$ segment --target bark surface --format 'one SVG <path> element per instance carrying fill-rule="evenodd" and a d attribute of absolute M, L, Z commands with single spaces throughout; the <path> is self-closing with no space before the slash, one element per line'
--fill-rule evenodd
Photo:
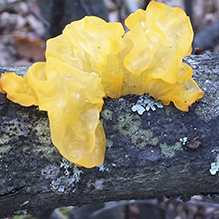
<path fill-rule="evenodd" d="M 173 105 L 146 111 L 141 115 L 131 110 L 138 100 L 139 96 L 129 95 L 116 99 L 106 99 L 101 113 L 101 117 L 107 138 L 107 147 L 104 165 L 90 169 L 78 168 L 63 158 L 51 142 L 50 137 L 49 123 L 46 112 L 39 111 L 37 107 L 23 107 L 8 100 L 4 95 L 0 93 L 0 216 L 4 217 L 24 212 L 32 213 L 41 210 L 52 209 L 62 206 L 77 205 L 114 200 L 143 199 L 160 196 L 181 197 L 185 200 L 196 194 L 218 194 L 219 174 L 217 170 L 219 166 L 219 90 L 219 53 L 206 53 L 199 55 L 193 55 L 185 58 L 185 61 L 193 67 L 195 80 L 205 92 L 205 97 L 192 105 L 189 112 L 178 111 Z M 7 71 L 14 71 L 18 74 L 23 75 L 28 67 L 18 67 L 14 68 L 1 68 L 0 73 Z"/>

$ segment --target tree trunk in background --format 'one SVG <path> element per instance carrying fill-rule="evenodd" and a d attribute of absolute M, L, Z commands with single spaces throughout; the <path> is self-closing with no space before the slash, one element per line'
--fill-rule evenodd
<path fill-rule="evenodd" d="M 6 99 L 5 95 L 0 94 L 0 215 L 4 217 L 24 212 L 32 213 L 41 210 L 52 209 L 62 206 L 77 205 L 114 200 L 144 199 L 158 196 L 181 197 L 185 200 L 189 199 L 192 194 L 217 194 L 219 181 L 217 170 L 218 166 L 219 148 L 218 144 L 219 136 L 219 93 L 218 89 L 219 85 L 219 53 L 206 53 L 199 55 L 193 55 L 184 59 L 194 68 L 194 78 L 205 92 L 205 97 L 191 106 L 189 112 L 181 112 L 171 105 L 153 110 L 145 111 L 142 116 L 130 109 L 136 103 L 139 97 L 134 95 L 129 95 L 116 99 L 106 98 L 101 117 L 107 137 L 107 147 L 104 165 L 90 169 L 76 167 L 71 163 L 65 160 L 51 142 L 50 138 L 49 123 L 46 112 L 39 111 L 37 107 L 23 107 Z M 1 72 L 14 71 L 18 74 L 23 75 L 27 68 L 23 67 L 0 68 Z"/>
<path fill-rule="evenodd" d="M 194 37 L 193 48 L 200 47 L 203 51 L 208 50 L 212 50 L 219 42 L 219 20 L 218 20 L 207 26 L 203 29 L 197 33 L 196 33 Z"/>
<path fill-rule="evenodd" d="M 49 31 L 48 38 L 56 36 L 60 34 L 61 34 L 62 30 L 64 29 L 65 25 L 75 20 L 78 20 L 82 18 L 87 15 L 92 15 L 100 17 L 105 20 L 108 21 L 108 12 L 104 2 L 104 0 L 61 0 L 63 1 L 55 0 L 38 0 L 39 5 L 41 13 L 42 16 L 49 22 L 51 26 Z"/>

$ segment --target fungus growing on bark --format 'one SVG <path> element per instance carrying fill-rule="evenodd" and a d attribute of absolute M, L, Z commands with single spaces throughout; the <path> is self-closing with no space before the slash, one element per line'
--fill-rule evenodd
<path fill-rule="evenodd" d="M 94 16 L 86 17 L 67 25 L 60 36 L 47 40 L 46 62 L 39 62 L 30 67 L 24 78 L 20 77 L 13 73 L 6 73 L 1 76 L 0 85 L 0 92 L 6 93 L 9 99 L 24 106 L 39 105 L 39 109 L 47 111 L 50 122 L 51 137 L 54 144 L 65 158 L 79 166 L 90 168 L 103 163 L 106 143 L 105 134 L 99 116 L 103 103 L 103 97 L 117 98 L 126 94 L 140 94 L 148 93 L 153 97 L 162 101 L 165 106 L 172 101 L 177 108 L 184 111 L 188 111 L 188 107 L 198 99 L 202 98 L 204 94 L 192 78 L 192 71 L 191 67 L 182 62 L 182 58 L 190 54 L 192 49 L 191 45 L 193 37 L 193 33 L 190 21 L 182 9 L 169 7 L 164 4 L 151 1 L 146 10 L 138 10 L 127 18 L 125 23 L 130 30 L 124 34 L 124 30 L 121 24 L 117 22 L 108 23 L 100 18 Z"/>

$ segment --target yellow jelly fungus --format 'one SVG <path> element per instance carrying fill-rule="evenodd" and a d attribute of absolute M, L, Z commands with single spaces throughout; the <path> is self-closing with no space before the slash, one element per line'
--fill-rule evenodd
<path fill-rule="evenodd" d="M 38 100 L 34 92 L 29 85 L 26 79 L 19 76 L 12 72 L 6 72 L 1 76 L 0 85 L 0 92 L 3 93 L 7 93 L 7 98 L 11 100 L 16 103 L 20 103 L 20 100 L 22 100 L 22 105 L 25 106 L 37 105 L 38 104 Z"/>
<path fill-rule="evenodd" d="M 183 62 L 182 58 L 190 54 L 193 33 L 190 21 L 182 9 L 169 7 L 164 4 L 151 1 L 146 10 L 138 10 L 126 19 L 125 24 L 131 30 L 124 34 L 124 29 L 120 23 L 108 23 L 98 17 L 90 16 L 67 25 L 61 35 L 47 41 L 46 62 L 39 62 L 31 66 L 23 78 L 18 76 L 14 73 L 6 73 L 1 76 L 0 85 L 0 92 L 7 93 L 7 98 L 24 106 L 38 105 L 40 110 L 48 111 L 52 141 L 65 158 L 79 166 L 90 168 L 103 163 L 106 143 L 105 134 L 99 116 L 103 103 L 103 97 L 117 98 L 126 94 L 140 94 L 147 93 L 160 100 L 166 105 L 172 101 L 177 108 L 184 111 L 188 111 L 190 104 L 203 97 L 203 92 L 192 78 L 192 68 Z"/>
<path fill-rule="evenodd" d="M 190 54 L 192 50 L 193 30 L 189 18 L 182 9 L 169 7 L 162 3 L 157 3 L 152 0 L 148 6 L 146 11 L 140 9 L 126 19 L 125 24 L 131 30 L 124 35 L 123 39 L 127 45 L 126 49 L 125 49 L 118 54 L 123 61 L 123 86 L 121 94 L 124 95 L 129 93 L 142 94 L 147 92 L 152 96 L 160 100 L 167 105 L 172 101 L 177 108 L 184 111 L 188 111 L 188 107 L 196 100 L 203 97 L 204 93 L 192 79 L 192 68 L 183 62 L 182 58 Z"/>

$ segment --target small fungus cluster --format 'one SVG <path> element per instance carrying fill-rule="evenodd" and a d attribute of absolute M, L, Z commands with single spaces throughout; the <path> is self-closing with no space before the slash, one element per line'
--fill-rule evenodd
<path fill-rule="evenodd" d="M 38 105 L 40 110 L 47 111 L 50 123 L 51 137 L 54 144 L 65 158 L 79 166 L 90 168 L 103 163 L 106 143 L 104 130 L 99 119 L 99 114 L 102 108 L 104 97 L 118 98 L 122 95 L 131 94 L 141 95 L 147 93 L 167 105 L 172 101 L 177 108 L 184 111 L 188 111 L 188 107 L 198 99 L 203 97 L 204 93 L 192 78 L 192 71 L 191 67 L 182 62 L 182 58 L 190 54 L 193 37 L 193 33 L 189 18 L 182 9 L 169 7 L 164 4 L 151 1 L 146 10 L 138 10 L 127 18 L 125 23 L 129 30 L 126 34 L 120 22 L 114 22 L 108 23 L 100 18 L 93 16 L 87 16 L 66 26 L 62 34 L 47 41 L 46 61 L 33 64 L 23 78 L 13 73 L 6 73 L 1 76 L 0 85 L 0 92 L 7 93 L 7 98 L 24 106 Z"/>

